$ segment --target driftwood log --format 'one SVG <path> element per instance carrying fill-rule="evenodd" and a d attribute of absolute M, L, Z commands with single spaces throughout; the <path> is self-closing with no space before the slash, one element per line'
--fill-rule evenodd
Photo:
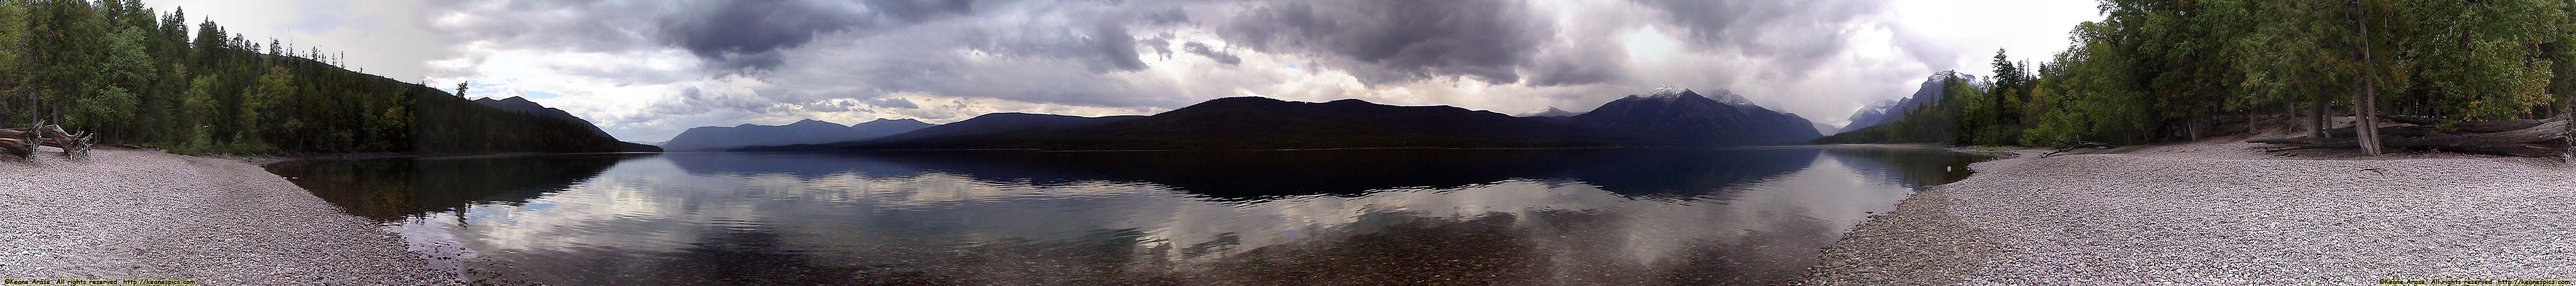
<path fill-rule="evenodd" d="M 2096 142 L 2086 141 L 2078 141 L 2074 142 L 2060 142 L 2053 151 L 2044 153 L 2039 156 L 2045 158 L 2061 153 L 2088 148 L 2115 148 L 2108 144 Z"/>
<path fill-rule="evenodd" d="M 0 153 L 4 153 L 17 156 L 24 159 L 32 155 L 37 146 L 50 146 L 62 149 L 64 156 L 70 157 L 85 156 L 92 147 L 93 135 L 68 133 L 56 125 L 44 125 L 31 129 L 37 131 L 33 132 L 11 129 L 0 129 Z"/>
<path fill-rule="evenodd" d="M 2452 152 L 2532 157 L 2562 157 L 2568 153 L 2570 135 L 2569 120 L 2562 118 L 2547 120 L 2517 120 L 2453 123 L 2454 130 L 2446 132 L 2430 125 L 2412 125 L 2383 127 L 2379 129 L 2383 145 L 2390 149 L 2419 149 Z M 2331 138 L 2300 137 L 2250 140 L 2246 142 L 2273 144 L 2283 147 L 2266 151 L 2341 148 L 2359 148 L 2352 127 L 2328 130 Z M 2417 118 L 2388 118 L 2399 123 L 2420 122 L 2433 122 Z"/>

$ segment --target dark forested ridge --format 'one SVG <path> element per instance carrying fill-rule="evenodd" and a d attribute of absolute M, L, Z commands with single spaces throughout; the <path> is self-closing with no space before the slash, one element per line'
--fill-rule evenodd
<path fill-rule="evenodd" d="M 343 69 L 340 54 L 325 54 L 320 47 L 296 47 L 272 39 L 262 44 L 228 32 L 210 20 L 190 25 L 183 9 L 159 13 L 134 0 L 0 0 L 0 90 L 0 126 L 26 126 L 38 120 L 98 134 L 103 142 L 167 148 L 179 153 L 376 152 L 455 153 L 510 152 L 603 152 L 620 150 L 620 141 L 592 131 L 588 124 L 539 115 L 505 111 L 469 101 L 439 89 Z"/>
<path fill-rule="evenodd" d="M 2174 140 L 2194 140 L 2222 133 L 2243 133 L 2266 126 L 2302 129 L 2316 138 L 2349 137 L 2329 134 L 2331 116 L 2411 118 L 2446 130 L 2461 122 L 2545 118 L 2567 113 L 2576 95 L 2576 9 L 2576 2 L 2553 0 L 2448 1 L 2438 0 L 2285 1 L 2186 1 L 2114 0 L 2101 2 L 2104 19 L 2077 25 L 2071 33 L 2075 45 L 2042 63 L 2015 62 L 1998 50 L 1992 75 L 1982 85 L 1953 80 L 1935 104 L 1911 108 L 1905 119 L 1826 138 L 1819 142 L 1926 142 L 1999 145 L 2059 145 L 2085 141 L 2124 144 Z M 2379 146 L 2374 131 L 2362 134 L 2361 146 Z M 2377 120 L 2360 120 L 2361 130 L 2377 130 Z M 2262 121 L 2258 118 L 2294 118 L 2298 120 Z M 2366 153 L 2377 154 L 2379 147 L 2364 147 Z"/>
<path fill-rule="evenodd" d="M 1571 127 L 1540 120 L 1446 106 L 1393 106 L 1348 99 L 1317 103 L 1285 101 L 1259 97 L 1233 97 L 1216 99 L 1150 116 L 1081 117 L 1036 114 L 998 113 L 875 140 L 833 144 L 764 147 L 745 150 L 866 150 L 951 149 L 1143 150 L 1217 150 L 1406 147 L 1574 147 L 1605 146 Z"/>
<path fill-rule="evenodd" d="M 471 102 L 516 113 L 541 115 L 547 117 L 576 123 L 580 126 L 587 129 L 589 133 L 599 137 L 614 137 L 592 123 L 562 110 L 543 106 L 521 97 L 512 97 L 505 99 L 495 99 L 489 98 L 473 100 Z M 662 147 L 644 144 L 627 142 L 618 142 L 620 152 L 660 152 L 664 151 Z"/>
<path fill-rule="evenodd" d="M 1799 143 L 1818 136 L 1810 122 L 1791 114 L 1770 111 L 1728 93 L 1718 92 L 1724 100 L 1708 98 L 1687 90 L 1667 88 L 1645 96 L 1631 96 L 1576 117 L 1515 117 L 1498 113 L 1447 106 L 1394 106 L 1349 99 L 1320 102 L 1296 102 L 1260 97 L 1220 98 L 1150 116 L 1083 117 L 1016 113 L 998 113 L 873 140 L 836 143 L 736 148 L 741 151 L 903 150 L 942 149 L 1145 150 L 1211 150 L 1399 148 L 1703 147 Z"/>

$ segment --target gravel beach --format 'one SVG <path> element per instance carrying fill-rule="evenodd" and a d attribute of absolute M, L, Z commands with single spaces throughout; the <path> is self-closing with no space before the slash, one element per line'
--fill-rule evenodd
<path fill-rule="evenodd" d="M 196 279 L 203 285 L 436 285 L 457 284 L 451 271 L 430 268 L 430 258 L 408 251 L 404 239 L 359 217 L 347 215 L 295 185 L 258 167 L 233 160 L 172 155 L 155 150 L 99 149 L 84 160 L 69 160 L 41 152 L 33 162 L 0 161 L 0 203 L 0 250 L 0 277 L 23 279 Z"/>
<path fill-rule="evenodd" d="M 2450 154 L 2398 154 L 2380 157 L 2359 157 L 2324 151 L 2283 154 L 2261 153 L 2240 138 L 2039 158 L 2036 151 L 2023 150 L 2017 158 L 1976 163 L 1972 178 L 1914 194 L 1892 211 L 1858 225 L 1824 254 L 1803 280 L 1812 285 L 2364 285 L 2383 279 L 2576 279 L 2576 210 L 2576 168 L 2557 160 Z"/>

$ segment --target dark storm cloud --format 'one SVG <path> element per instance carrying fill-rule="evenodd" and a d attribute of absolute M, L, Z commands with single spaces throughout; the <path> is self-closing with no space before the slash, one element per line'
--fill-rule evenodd
<path fill-rule="evenodd" d="M 1030 103 L 1109 107 L 1160 106 L 1180 102 L 1174 85 L 1143 85 L 1119 75 L 1149 68 L 1144 54 L 1172 48 L 1169 31 L 1187 23 L 1189 16 L 1174 3 L 1147 1 L 1032 1 L 1001 3 L 979 8 L 970 15 L 860 33 L 821 33 L 803 47 L 779 50 L 786 63 L 750 76 L 772 87 L 751 89 L 754 93 L 786 103 L 814 102 L 838 98 L 872 100 L 892 94 L 916 93 L 938 96 L 1000 99 Z"/>
<path fill-rule="evenodd" d="M 1190 53 L 1207 57 L 1220 63 L 1232 65 L 1241 63 L 1241 58 L 1228 52 L 1216 50 L 1204 44 L 1197 42 L 1189 42 L 1185 44 L 1185 50 Z"/>
<path fill-rule="evenodd" d="M 751 69 L 758 70 L 771 68 L 783 63 L 779 50 L 798 47 L 812 40 L 817 34 L 905 25 L 942 17 L 969 13 L 975 4 L 970 0 L 881 0 L 877 1 L 734 1 L 712 2 L 712 6 L 667 18 L 660 26 L 665 40 L 707 61 L 711 68 L 732 70 Z"/>
<path fill-rule="evenodd" d="M 1139 43 L 1153 48 L 1158 57 L 1168 59 L 1172 55 L 1174 51 L 1170 49 L 1170 35 L 1167 34 L 1138 41 Z"/>
<path fill-rule="evenodd" d="M 435 22 L 459 43 L 490 42 L 489 49 L 523 53 L 588 52 L 648 58 L 652 61 L 560 64 L 541 68 L 621 86 L 654 86 L 677 94 L 639 111 L 633 118 L 676 118 L 675 125 L 729 125 L 746 114 L 848 111 L 887 112 L 925 116 L 969 116 L 995 110 L 990 104 L 1146 110 L 1184 106 L 1210 98 L 1250 93 L 1290 97 L 1362 96 L 1369 88 L 1469 79 L 1568 98 L 1612 97 L 1663 84 L 1689 85 L 1706 90 L 1778 82 L 1738 82 L 1741 74 L 1852 74 L 1821 66 L 1851 52 L 1851 24 L 1881 15 L 1880 0 L 1633 0 L 1552 2 L 1527 0 L 1039 0 L 1017 1 L 907 0 L 585 1 L 522 0 L 506 2 L 455 2 L 431 13 L 475 20 Z M 1660 53 L 1629 56 L 1623 37 L 1649 29 L 1679 38 L 1681 56 Z M 1367 85 L 1357 90 L 1334 87 L 1286 90 L 1275 86 L 1322 76 L 1328 86 L 1337 83 L 1342 72 Z M 1474 100 L 1423 91 L 1423 104 L 1516 104 L 1509 100 Z M 1222 65 L 1165 64 L 1174 57 L 1205 57 Z M 1917 44 L 1899 32 L 1899 51 L 1948 48 Z M 1908 54 L 1929 62 L 1957 52 Z M 462 51 L 488 46 L 460 45 Z"/>
<path fill-rule="evenodd" d="M 1847 49 L 1849 36 L 1841 29 L 1847 24 L 1874 14 L 1887 5 L 1883 0 L 1724 1 L 1690 0 L 1632 0 L 1662 12 L 1667 20 L 1687 30 L 1689 38 L 1699 43 L 1694 47 L 1736 50 L 1753 57 L 1775 60 L 1786 64 L 1785 68 L 1802 70 L 1812 68 Z"/>
<path fill-rule="evenodd" d="M 1263 52 L 1312 56 L 1350 70 L 1354 75 L 1371 84 L 1408 82 L 1447 76 L 1465 76 L 1495 83 L 1516 83 L 1522 78 L 1515 68 L 1529 61 L 1530 51 L 1552 39 L 1553 27 L 1530 12 L 1524 2 L 1508 0 L 1410 1 L 1354 0 L 1328 0 L 1320 1 L 1281 1 L 1243 11 L 1221 29 L 1220 35 L 1228 41 Z"/>
<path fill-rule="evenodd" d="M 1533 66 L 1525 84 L 1536 86 L 1557 86 L 1599 83 L 1612 81 L 1624 76 L 1624 67 L 1616 65 L 1615 60 L 1586 61 L 1582 58 L 1569 58 L 1565 59 L 1549 59 Z"/>
<path fill-rule="evenodd" d="M 1121 26 L 1105 24 L 1095 28 L 1090 41 L 1104 61 L 1120 70 L 1139 70 L 1145 68 L 1136 48 L 1139 42 Z"/>

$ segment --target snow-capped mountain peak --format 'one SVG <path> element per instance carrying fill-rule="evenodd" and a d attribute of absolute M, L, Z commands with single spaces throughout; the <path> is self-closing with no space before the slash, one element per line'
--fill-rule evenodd
<path fill-rule="evenodd" d="M 1733 93 L 1729 90 L 1724 90 L 1722 89 L 1707 97 L 1720 102 L 1732 105 L 1746 106 L 1755 104 L 1747 99 L 1739 95 Z"/>
<path fill-rule="evenodd" d="M 1727 90 L 1720 90 L 1711 95 L 1703 95 L 1696 93 L 1689 89 L 1679 88 L 1671 86 L 1661 86 L 1644 95 L 1631 95 L 1627 98 L 1655 99 L 1668 101 L 1681 98 L 1686 95 L 1706 98 L 1730 105 L 1745 106 L 1754 106 L 1755 104 L 1744 98 Z"/>
<path fill-rule="evenodd" d="M 1645 97 L 1652 98 L 1676 98 L 1685 93 L 1690 92 L 1690 90 L 1678 88 L 1667 85 L 1665 86 L 1660 86 L 1650 91 Z"/>

